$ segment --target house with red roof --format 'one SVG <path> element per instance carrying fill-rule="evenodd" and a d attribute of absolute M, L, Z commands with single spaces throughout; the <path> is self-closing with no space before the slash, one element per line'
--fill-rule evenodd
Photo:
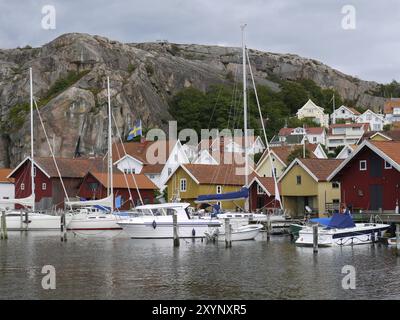
<path fill-rule="evenodd" d="M 277 136 L 274 136 L 271 140 L 270 145 L 293 145 L 302 144 L 305 142 L 316 144 L 320 144 L 325 145 L 326 141 L 326 129 L 323 127 L 304 127 L 291 128 L 285 127 L 281 128 Z"/>
<path fill-rule="evenodd" d="M 249 192 L 249 207 L 252 212 L 257 212 L 265 210 L 280 208 L 280 203 L 275 199 L 276 193 L 275 183 L 273 177 L 264 177 L 253 174 L 251 178 L 248 186 Z M 279 189 L 279 183 L 278 186 Z"/>
<path fill-rule="evenodd" d="M 375 211 L 382 210 L 394 211 L 400 198 L 400 141 L 384 141 L 364 140 L 350 156 L 346 159 L 329 175 L 328 180 L 333 182 L 336 181 L 340 182 L 341 188 L 341 196 L 342 202 L 353 207 L 354 210 L 371 210 Z"/>
<path fill-rule="evenodd" d="M 332 124 L 336 124 L 338 120 L 344 121 L 345 123 L 348 122 L 355 122 L 355 121 L 360 114 L 356 109 L 342 105 L 338 108 L 334 110 L 330 117 L 331 117 Z"/>
<path fill-rule="evenodd" d="M 345 123 L 343 124 L 334 124 L 330 125 L 327 136 L 326 141 L 327 141 L 326 146 L 328 150 L 332 151 L 336 148 L 340 146 L 350 145 L 357 144 L 361 139 L 365 133 L 371 129 L 368 123 Z"/>
<path fill-rule="evenodd" d="M 9 174 L 11 173 L 12 169 L 8 168 L 0 168 L 0 198 L 3 199 L 11 199 L 15 198 L 15 192 L 14 179 L 12 178 L 8 178 Z M 1 208 L 6 208 L 14 209 L 14 205 L 4 205 L 0 204 Z"/>

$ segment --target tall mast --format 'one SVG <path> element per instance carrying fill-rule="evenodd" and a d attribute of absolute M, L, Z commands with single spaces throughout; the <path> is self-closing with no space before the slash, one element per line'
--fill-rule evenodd
<path fill-rule="evenodd" d="M 32 205 L 32 211 L 35 211 L 35 192 L 34 171 L 34 153 L 33 149 L 34 145 L 33 138 L 33 83 L 32 72 L 32 68 L 29 68 L 30 78 L 30 116 L 31 146 L 31 156 L 30 154 L 31 160 L 31 186 L 33 198 L 34 199 Z"/>
<path fill-rule="evenodd" d="M 113 195 L 113 183 L 112 152 L 112 125 L 111 127 L 112 119 L 111 107 L 110 92 L 110 88 L 109 77 L 107 77 L 107 82 L 108 102 L 108 132 L 108 158 L 109 178 L 109 187 L 110 185 L 109 191 L 109 195 Z M 114 200 L 113 200 L 111 208 L 111 213 L 113 210 Z"/>
<path fill-rule="evenodd" d="M 247 24 L 243 24 L 242 26 L 241 24 L 242 36 L 242 52 L 243 78 L 243 96 L 244 128 L 244 138 L 245 160 L 245 186 L 248 187 L 248 153 L 247 149 L 248 145 L 247 128 L 247 85 L 246 62 L 246 56 L 245 47 L 244 30 Z M 245 211 L 249 211 L 249 200 L 250 199 L 246 198 L 245 205 Z"/>

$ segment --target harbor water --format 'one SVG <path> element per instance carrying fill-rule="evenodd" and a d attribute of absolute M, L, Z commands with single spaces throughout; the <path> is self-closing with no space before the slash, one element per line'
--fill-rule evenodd
<path fill-rule="evenodd" d="M 68 234 L 68 242 L 60 242 L 60 232 L 9 232 L 9 240 L 0 240 L 0 299 L 214 299 L 400 299 L 400 259 L 391 248 L 379 244 L 348 247 L 320 248 L 318 254 L 313 254 L 313 249 L 296 247 L 287 236 L 277 236 L 268 241 L 261 235 L 255 241 L 234 242 L 231 248 L 226 249 L 224 243 L 213 244 L 204 242 L 181 239 L 180 247 L 173 247 L 173 240 L 143 240 L 131 239 L 121 232 L 106 233 L 90 236 Z M 56 273 L 56 289 L 44 290 L 42 286 L 42 268 L 46 265 L 54 266 Z M 341 284 L 346 274 L 342 273 L 342 268 L 347 265 L 354 266 L 356 273 L 356 288 L 345 290 Z"/>

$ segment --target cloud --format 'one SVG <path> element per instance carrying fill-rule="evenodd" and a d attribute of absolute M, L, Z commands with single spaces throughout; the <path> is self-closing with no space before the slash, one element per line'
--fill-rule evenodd
<path fill-rule="evenodd" d="M 39 46 L 66 32 L 82 32 L 101 35 L 124 42 L 142 42 L 163 39 L 179 43 L 218 44 L 233 46 L 240 46 L 240 24 L 244 22 L 248 24 L 246 36 L 248 47 L 265 51 L 296 54 L 316 59 L 341 71 L 368 80 L 387 82 L 395 78 L 399 80 L 400 61 L 397 31 L 400 26 L 399 12 L 400 2 L 396 0 L 387 0 L 383 3 L 377 1 L 309 0 L 296 1 L 290 0 L 218 0 L 121 0 L 117 1 L 101 0 L 38 0 L 12 1 L 0 0 L 0 48 L 9 48 L 28 45 Z M 45 30 L 41 29 L 42 5 L 53 4 L 57 11 L 56 30 Z M 341 23 L 344 16 L 341 12 L 343 5 L 353 5 L 356 10 L 356 30 L 342 30 Z"/>

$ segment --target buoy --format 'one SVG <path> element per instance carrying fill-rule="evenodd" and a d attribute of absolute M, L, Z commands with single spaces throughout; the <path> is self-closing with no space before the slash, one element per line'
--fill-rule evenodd
<path fill-rule="evenodd" d="M 154 220 L 153 219 L 152 225 L 155 230 L 157 226 L 157 224 L 155 220 Z"/>

